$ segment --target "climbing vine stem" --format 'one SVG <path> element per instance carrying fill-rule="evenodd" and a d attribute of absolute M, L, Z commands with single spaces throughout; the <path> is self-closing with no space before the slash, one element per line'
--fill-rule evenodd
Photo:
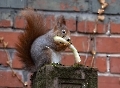
<path fill-rule="evenodd" d="M 28 83 L 27 82 L 23 82 L 22 80 L 16 73 L 13 69 L 11 63 L 11 58 L 7 50 L 6 49 L 8 45 L 8 42 L 5 42 L 3 37 L 0 37 L 0 43 L 1 43 L 4 50 L 7 56 L 7 61 L 6 62 L 10 68 L 12 72 L 12 76 L 16 77 L 26 88 L 28 85 Z"/>

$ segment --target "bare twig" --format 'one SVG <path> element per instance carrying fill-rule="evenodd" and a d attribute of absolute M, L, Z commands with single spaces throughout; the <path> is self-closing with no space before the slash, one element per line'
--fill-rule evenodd
<path fill-rule="evenodd" d="M 27 87 L 28 83 L 27 85 L 27 82 L 23 82 L 21 78 L 20 80 L 20 78 L 13 69 L 11 64 L 11 60 L 10 62 L 11 58 L 7 50 L 6 49 L 8 45 L 8 42 L 4 42 L 4 38 L 2 37 L 0 37 L 0 43 L 2 43 L 3 47 L 4 50 L 7 56 L 7 60 L 8 59 L 6 62 L 10 68 L 12 72 L 12 75 L 16 77 L 23 85 Z"/>

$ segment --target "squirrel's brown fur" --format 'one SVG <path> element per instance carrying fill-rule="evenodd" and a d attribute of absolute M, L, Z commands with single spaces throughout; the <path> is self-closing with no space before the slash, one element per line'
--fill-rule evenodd
<path fill-rule="evenodd" d="M 30 52 L 31 46 L 34 40 L 40 36 L 46 33 L 46 31 L 47 31 L 45 26 L 44 25 L 44 21 L 42 15 L 39 14 L 39 16 L 35 11 L 31 10 L 27 9 L 29 10 L 25 10 L 21 11 L 20 15 L 24 17 L 26 21 L 26 25 L 25 28 L 24 33 L 22 33 L 19 37 L 19 41 L 17 45 L 16 46 L 17 51 L 18 51 L 17 55 L 20 57 L 22 62 L 27 63 L 25 67 L 30 68 L 33 66 L 34 66 L 33 60 L 31 58 L 31 54 Z"/>

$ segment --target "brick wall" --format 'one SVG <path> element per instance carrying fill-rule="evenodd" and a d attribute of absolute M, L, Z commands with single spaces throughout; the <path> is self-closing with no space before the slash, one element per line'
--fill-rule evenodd
<path fill-rule="evenodd" d="M 94 49 L 96 52 L 94 67 L 97 67 L 99 71 L 98 74 L 99 75 L 98 80 L 98 88 L 120 88 L 120 34 L 120 19 L 119 15 L 120 11 L 119 0 L 106 0 L 109 4 L 105 11 L 105 19 L 103 22 L 97 21 L 97 27 L 96 25 L 95 19 L 97 18 L 97 12 L 100 7 L 98 0 L 0 0 L 0 37 L 4 37 L 4 41 L 9 43 L 8 45 L 7 52 L 9 52 L 10 58 L 11 56 L 10 61 L 12 61 L 11 65 L 12 65 L 14 70 L 17 74 L 23 81 L 27 81 L 30 82 L 29 79 L 30 73 L 26 72 L 28 71 L 23 70 L 23 64 L 20 62 L 18 57 L 16 56 L 15 43 L 17 43 L 19 34 L 23 29 L 25 25 L 23 19 L 18 16 L 19 11 L 24 8 L 29 7 L 35 8 L 38 12 L 43 13 L 46 15 L 46 19 L 45 17 L 46 23 L 48 28 L 52 28 L 52 23 L 55 19 L 56 17 L 60 15 L 64 15 L 66 19 L 67 25 L 71 32 L 72 41 L 81 56 L 82 62 L 81 60 L 81 64 L 84 64 L 84 60 L 87 59 L 86 63 L 86 67 L 91 65 L 92 56 L 91 51 Z M 23 85 L 19 82 L 17 78 L 12 75 L 12 72 L 10 68 L 6 63 L 7 59 L 7 56 L 0 43 L 0 88 L 7 87 L 15 88 L 18 87 L 23 87 Z M 71 51 L 67 49 L 65 53 L 64 51 L 62 63 L 65 65 L 70 65 L 74 64 L 74 58 Z M 98 31 L 94 34 L 93 32 L 95 27 L 96 26 Z"/>

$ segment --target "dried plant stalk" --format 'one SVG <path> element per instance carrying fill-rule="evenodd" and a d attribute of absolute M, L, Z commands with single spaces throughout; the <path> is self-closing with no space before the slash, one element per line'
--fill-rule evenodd
<path fill-rule="evenodd" d="M 101 6 L 102 9 L 105 9 L 108 5 L 108 3 L 103 3 Z"/>
<path fill-rule="evenodd" d="M 102 9 L 98 9 L 98 14 L 100 14 L 104 13 L 104 10 Z"/>
<path fill-rule="evenodd" d="M 0 37 L 0 43 L 2 43 L 3 47 L 4 50 L 7 56 L 7 60 L 8 59 L 6 62 L 10 68 L 12 72 L 12 75 L 16 77 L 24 86 L 27 86 L 26 84 L 28 83 L 26 82 L 24 83 L 16 73 L 13 69 L 11 63 L 10 59 L 11 61 L 11 59 L 9 54 L 6 49 L 8 45 L 8 42 L 5 42 L 3 37 Z"/>
<path fill-rule="evenodd" d="M 99 20 L 103 21 L 105 18 L 105 16 L 103 15 L 98 15 L 98 20 Z"/>
<path fill-rule="evenodd" d="M 105 0 L 100 0 L 98 1 L 102 4 L 105 3 Z"/>

